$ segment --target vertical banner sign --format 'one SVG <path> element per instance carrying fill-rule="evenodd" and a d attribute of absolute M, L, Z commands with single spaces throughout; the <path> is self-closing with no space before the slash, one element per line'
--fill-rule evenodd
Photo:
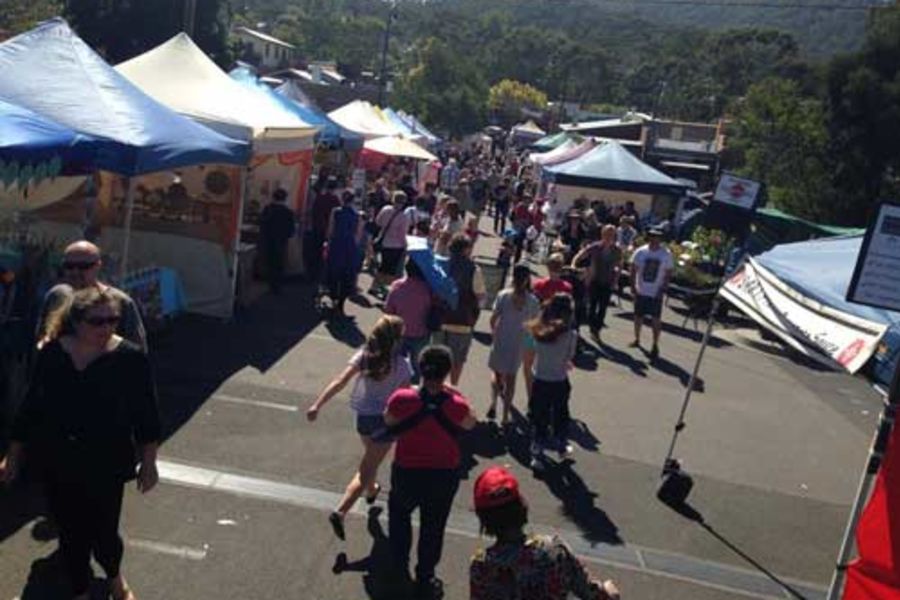
<path fill-rule="evenodd" d="M 728 206 L 750 211 L 755 208 L 759 194 L 761 186 L 759 182 L 743 178 L 727 173 L 723 173 L 718 184 L 712 200 Z"/>
<path fill-rule="evenodd" d="M 882 203 L 873 225 L 868 228 L 853 275 L 847 297 L 847 301 L 896 311 L 900 311 L 900 203 Z"/>

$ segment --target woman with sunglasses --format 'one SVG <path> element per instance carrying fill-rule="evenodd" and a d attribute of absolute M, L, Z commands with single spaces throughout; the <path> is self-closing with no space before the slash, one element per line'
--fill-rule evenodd
<path fill-rule="evenodd" d="M 138 346 L 114 334 L 121 317 L 121 305 L 115 296 L 94 286 L 74 292 L 71 301 L 49 315 L 46 342 L 38 354 L 28 392 L 14 423 L 9 454 L 0 464 L 0 481 L 10 482 L 15 479 L 25 458 L 32 473 L 43 482 L 50 515 L 58 526 L 60 551 L 76 600 L 88 600 L 91 577 L 91 556 L 104 569 L 114 600 L 136 600 L 120 572 L 124 546 L 118 531 L 125 482 L 136 479 L 138 489 L 145 494 L 158 483 L 156 457 L 161 431 L 149 361 Z"/>

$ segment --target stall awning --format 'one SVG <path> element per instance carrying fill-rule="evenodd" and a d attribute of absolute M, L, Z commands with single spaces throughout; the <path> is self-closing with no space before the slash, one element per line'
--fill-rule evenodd
<path fill-rule="evenodd" d="M 402 131 L 379 114 L 373 105 L 365 101 L 357 100 L 328 113 L 328 117 L 343 127 L 363 136 L 368 140 L 381 137 L 402 135 Z"/>
<path fill-rule="evenodd" d="M 317 128 L 318 132 L 316 138 L 318 142 L 335 147 L 342 146 L 349 150 L 357 150 L 362 147 L 363 141 L 362 136 L 344 130 L 316 108 L 306 106 L 286 96 L 279 93 L 268 86 L 249 69 L 245 67 L 240 67 L 233 70 L 228 74 L 232 79 L 247 88 L 267 96 L 284 108 L 285 110 L 294 114 L 303 121 Z"/>
<path fill-rule="evenodd" d="M 616 141 L 608 141 L 575 159 L 545 168 L 544 173 L 549 180 L 561 185 L 596 188 L 650 194 L 682 195 L 687 188 L 685 185 L 644 163 Z"/>
<path fill-rule="evenodd" d="M 419 160 L 433 161 L 437 161 L 438 158 L 411 140 L 397 136 L 372 139 L 365 142 L 364 149 L 389 156 L 411 158 Z"/>
<path fill-rule="evenodd" d="M 0 188 L 15 186 L 22 188 L 32 183 L 63 174 L 72 175 L 89 173 L 97 169 L 96 162 L 115 150 L 117 143 L 77 132 L 22 107 L 0 100 Z"/>
<path fill-rule="evenodd" d="M 331 119 L 307 96 L 296 82 L 288 79 L 284 84 L 275 89 L 275 93 L 308 111 L 309 116 L 303 119 L 319 127 L 319 140 L 331 146 L 340 146 L 346 150 L 361 150 L 364 140 L 363 136 L 342 127 Z"/>
<path fill-rule="evenodd" d="M 206 163 L 246 164 L 250 152 L 247 144 L 224 136 L 181 116 L 150 98 L 112 68 L 77 36 L 62 19 L 52 19 L 29 31 L 0 44 L 0 99 L 13 103 L 74 131 L 109 140 L 114 144 L 111 151 L 95 157 L 95 168 L 126 175 L 134 175 Z"/>
<path fill-rule="evenodd" d="M 185 34 L 181 33 L 159 46 L 116 67 L 119 72 L 153 98 L 177 112 L 202 122 L 228 135 L 253 141 L 254 152 L 270 153 L 312 149 L 317 129 L 289 111 L 262 91 L 242 86 L 227 75 Z"/>

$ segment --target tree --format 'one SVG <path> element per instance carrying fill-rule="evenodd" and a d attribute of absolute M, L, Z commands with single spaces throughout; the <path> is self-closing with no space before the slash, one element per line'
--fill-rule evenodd
<path fill-rule="evenodd" d="M 62 8 L 61 3 L 56 0 L 4 0 L 2 10 L 0 10 L 0 30 L 12 35 L 20 33 L 33 27 L 38 23 L 58 15 Z"/>
<path fill-rule="evenodd" d="M 509 79 L 504 79 L 489 89 L 488 105 L 500 122 L 507 126 L 511 125 L 521 118 L 523 109 L 543 112 L 547 107 L 548 99 L 545 93 L 530 85 Z"/>
<path fill-rule="evenodd" d="M 789 80 L 771 78 L 752 86 L 738 109 L 737 131 L 731 143 L 742 153 L 745 163 L 744 174 L 767 183 L 769 196 L 776 206 L 801 217 L 821 222 L 846 223 L 848 207 L 832 191 L 828 132 L 825 126 L 825 110 L 822 102 L 817 98 L 803 96 L 797 83 Z"/>
<path fill-rule="evenodd" d="M 109 63 L 115 64 L 143 53 L 162 43 L 182 30 L 185 0 L 67 0 L 66 16 L 73 27 L 84 40 L 104 56 Z M 194 41 L 221 66 L 228 67 L 231 60 L 228 38 L 231 15 L 228 0 L 196 0 Z"/>
<path fill-rule="evenodd" d="M 852 224 L 863 225 L 870 214 L 873 206 L 884 197 L 900 192 L 900 138 L 896 135 L 900 128 L 900 5 L 881 9 L 874 15 L 863 50 L 855 55 L 835 59 L 829 66 L 827 78 L 827 95 L 829 126 L 833 150 L 838 160 L 834 174 L 836 187 L 854 206 Z"/>
<path fill-rule="evenodd" d="M 442 42 L 434 38 L 428 38 L 412 51 L 411 65 L 399 78 L 394 99 L 398 106 L 418 115 L 426 122 L 441 130 L 457 136 L 478 130 L 483 126 L 488 92 L 487 86 L 481 74 L 473 64 Z"/>

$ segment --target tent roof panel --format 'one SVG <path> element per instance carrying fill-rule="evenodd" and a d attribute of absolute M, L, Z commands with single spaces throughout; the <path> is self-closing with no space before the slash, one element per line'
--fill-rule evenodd
<path fill-rule="evenodd" d="M 160 102 L 181 113 L 212 124 L 219 123 L 232 128 L 245 128 L 254 140 L 274 137 L 281 140 L 296 138 L 300 146 L 310 147 L 315 129 L 259 91 L 242 86 L 233 80 L 202 52 L 186 34 L 180 33 L 166 42 L 139 56 L 118 65 L 116 69 L 136 85 Z"/>
<path fill-rule="evenodd" d="M 72 130 L 117 142 L 116 150 L 98 158 L 96 168 L 127 175 L 134 175 L 201 163 L 246 164 L 249 149 L 246 144 L 227 138 L 177 114 L 149 97 L 111 67 L 76 35 L 62 19 L 53 19 L 0 45 L 0 97 L 34 112 Z"/>
<path fill-rule="evenodd" d="M 374 106 L 367 102 L 361 100 L 357 100 L 328 113 L 328 117 L 346 129 L 361 134 L 367 139 L 371 139 L 389 136 L 396 136 L 402 134 L 401 130 L 395 125 L 387 121 Z"/>
<path fill-rule="evenodd" d="M 643 193 L 682 194 L 686 186 L 643 162 L 615 141 L 609 141 L 573 160 L 544 168 L 544 171 L 550 180 L 558 184 L 610 189 Z"/>

